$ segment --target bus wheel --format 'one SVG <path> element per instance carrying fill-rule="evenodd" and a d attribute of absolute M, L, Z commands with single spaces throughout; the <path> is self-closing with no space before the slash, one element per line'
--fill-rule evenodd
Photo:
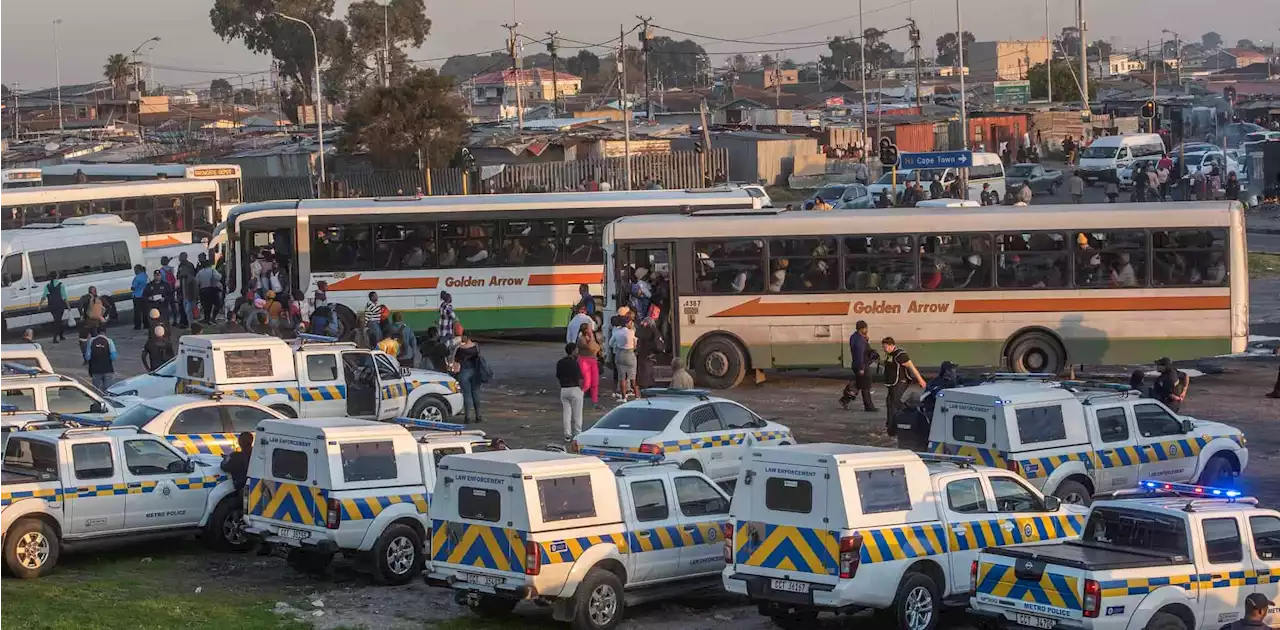
<path fill-rule="evenodd" d="M 742 347 L 736 342 L 726 337 L 718 336 L 706 340 L 699 344 L 694 352 L 692 364 L 698 380 L 707 386 L 717 389 L 726 389 L 736 387 L 745 377 L 747 361 Z"/>
<path fill-rule="evenodd" d="M 1066 358 L 1064 350 L 1053 336 L 1040 332 L 1031 332 L 1019 336 L 1009 347 L 1007 362 L 1008 368 L 1014 372 L 1059 374 L 1066 366 Z"/>
<path fill-rule="evenodd" d="M 341 340 L 347 341 L 353 335 L 357 325 L 356 315 L 350 309 L 334 307 L 332 311 L 336 317 L 336 324 L 337 330 L 334 336 Z"/>

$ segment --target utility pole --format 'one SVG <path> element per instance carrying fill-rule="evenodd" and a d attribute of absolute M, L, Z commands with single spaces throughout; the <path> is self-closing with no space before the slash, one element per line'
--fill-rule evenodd
<path fill-rule="evenodd" d="M 559 100 L 557 58 L 558 51 L 556 39 L 559 31 L 549 31 L 545 33 L 550 37 L 547 47 L 551 60 L 553 91 L 553 118 L 558 117 L 560 109 L 559 106 Z"/>
<path fill-rule="evenodd" d="M 1088 81 L 1087 48 L 1086 44 L 1087 40 L 1086 30 L 1087 26 L 1084 18 L 1083 7 L 1083 0 L 1077 0 L 1077 13 L 1080 51 L 1080 86 L 1083 109 L 1086 114 L 1091 114 Z"/>
<path fill-rule="evenodd" d="M 636 16 L 642 23 L 642 28 L 639 36 L 642 50 L 645 85 L 646 115 L 646 120 L 652 120 L 654 116 L 654 112 L 651 100 L 651 84 L 649 60 L 650 44 L 652 37 L 649 25 L 652 18 L 644 16 Z"/>
<path fill-rule="evenodd" d="M 863 0 L 859 0 L 859 23 L 860 35 L 858 42 L 860 53 L 860 67 L 862 99 L 863 139 L 864 148 L 867 144 L 868 132 L 868 102 L 866 88 L 865 37 L 866 32 L 864 24 L 863 4 Z"/>
<path fill-rule="evenodd" d="M 60 70 L 60 54 L 59 47 L 58 26 L 62 23 L 62 19 L 55 19 L 53 22 L 55 57 L 55 78 L 57 87 L 56 91 L 57 107 L 57 112 L 60 131 L 64 131 L 64 122 L 62 108 Z"/>
<path fill-rule="evenodd" d="M 625 39 L 625 32 L 621 24 L 620 31 L 618 55 L 616 60 L 621 102 L 624 119 L 624 175 L 625 179 L 624 190 L 631 190 L 632 185 L 631 178 L 630 128 L 632 113 L 626 86 Z"/>
<path fill-rule="evenodd" d="M 518 53 L 516 29 L 520 26 L 519 22 L 511 24 L 503 24 L 503 28 L 509 29 L 508 47 L 512 62 L 513 74 L 513 78 L 516 95 L 516 105 L 519 131 L 523 131 L 524 116 L 521 89 L 521 81 L 520 62 Z"/>
<path fill-rule="evenodd" d="M 963 43 L 963 33 L 960 0 L 956 0 L 957 29 L 956 34 L 958 71 L 960 78 L 960 104 L 960 121 L 962 129 L 962 149 L 969 150 L 969 133 L 967 117 L 967 101 L 965 83 L 965 67 Z"/>
<path fill-rule="evenodd" d="M 922 72 L 921 51 L 920 42 L 921 38 L 921 34 L 913 18 L 908 18 L 909 26 L 909 36 L 911 44 L 911 49 L 914 55 L 915 69 L 915 75 L 914 79 L 915 103 L 918 110 L 922 107 L 921 90 L 921 76 Z"/>
<path fill-rule="evenodd" d="M 1045 34 L 1047 59 L 1046 60 L 1047 89 L 1049 102 L 1053 103 L 1053 74 L 1052 70 L 1053 62 L 1053 54 L 1050 33 L 1050 17 L 1049 0 L 1045 0 Z"/>
<path fill-rule="evenodd" d="M 383 61 L 383 87 L 389 87 L 390 65 L 389 12 L 390 0 L 386 0 L 383 5 L 384 11 L 384 38 Z"/>

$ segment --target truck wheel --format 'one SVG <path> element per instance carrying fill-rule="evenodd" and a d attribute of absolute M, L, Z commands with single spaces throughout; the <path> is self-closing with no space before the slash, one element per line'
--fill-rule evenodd
<path fill-rule="evenodd" d="M 17 577 L 23 579 L 32 579 L 42 577 L 50 573 L 58 561 L 60 543 L 52 527 L 40 519 L 28 518 L 18 522 L 5 533 L 4 548 L 4 558 L 6 567 Z"/>
<path fill-rule="evenodd" d="M 1162 612 L 1158 612 L 1154 614 L 1145 627 L 1145 630 L 1187 630 L 1187 626 L 1183 620 L 1177 616 L 1170 613 Z"/>
<path fill-rule="evenodd" d="M 423 566 L 422 539 L 414 529 L 406 525 L 397 523 L 390 526 L 379 536 L 372 549 L 374 560 L 374 580 L 381 584 L 396 585 L 406 584 L 421 571 Z"/>
<path fill-rule="evenodd" d="M 237 500 L 238 496 L 234 494 L 223 499 L 215 508 L 206 525 L 203 537 L 206 544 L 217 551 L 243 552 L 250 548 L 251 542 L 245 532 L 243 508 L 241 502 Z"/>
<path fill-rule="evenodd" d="M 816 611 L 792 611 L 785 614 L 777 615 L 771 615 L 770 618 L 775 625 L 783 630 L 808 630 L 812 629 L 817 620 L 818 614 Z"/>
<path fill-rule="evenodd" d="M 1058 497 L 1063 503 L 1070 504 L 1087 506 L 1091 504 L 1092 496 L 1085 485 L 1077 481 L 1071 480 L 1067 480 L 1058 486 L 1053 493 L 1053 496 Z"/>
<path fill-rule="evenodd" d="M 493 618 L 506 616 L 510 614 L 518 603 L 516 599 L 500 597 L 493 595 L 483 594 L 473 603 L 467 603 L 470 610 L 479 616 Z"/>
<path fill-rule="evenodd" d="M 575 613 L 572 627 L 576 630 L 611 630 L 619 624 L 623 616 L 625 607 L 622 583 L 614 573 L 599 568 L 589 570 L 584 580 L 579 586 L 575 595 Z"/>
<path fill-rule="evenodd" d="M 726 389 L 736 387 L 746 376 L 746 359 L 744 351 L 738 343 L 724 336 L 716 336 L 699 344 L 693 356 L 692 367 L 699 382 L 715 389 Z"/>
<path fill-rule="evenodd" d="M 1231 481 L 1234 476 L 1234 469 L 1230 462 L 1224 457 L 1220 456 L 1213 456 L 1206 464 L 1197 482 L 1199 485 L 1212 486 L 1219 486 L 1227 484 Z"/>
<path fill-rule="evenodd" d="M 287 564 L 296 571 L 308 575 L 321 575 L 327 572 L 332 560 L 332 555 L 318 552 L 299 549 L 290 549 L 287 558 Z"/>
<path fill-rule="evenodd" d="M 450 410 L 447 404 L 434 396 L 424 396 L 414 405 L 410 413 L 410 417 L 426 420 L 443 422 L 448 421 L 451 416 Z"/>
<path fill-rule="evenodd" d="M 929 576 L 913 572 L 906 575 L 896 594 L 893 605 L 893 613 L 897 628 L 904 630 L 933 630 L 937 627 L 941 600 L 936 583 Z"/>

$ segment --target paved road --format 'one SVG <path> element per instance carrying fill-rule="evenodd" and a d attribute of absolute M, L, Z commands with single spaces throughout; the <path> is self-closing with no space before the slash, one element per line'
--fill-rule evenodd
<path fill-rule="evenodd" d="M 1255 252 L 1280 253 L 1280 235 L 1266 234 L 1251 232 L 1247 234 L 1247 239 L 1249 250 Z"/>

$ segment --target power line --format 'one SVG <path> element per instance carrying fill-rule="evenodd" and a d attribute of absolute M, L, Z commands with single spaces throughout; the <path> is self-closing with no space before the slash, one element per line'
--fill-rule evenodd
<path fill-rule="evenodd" d="M 743 39 L 752 40 L 782 34 L 826 26 L 830 26 L 831 24 L 859 17 L 860 14 L 854 14 L 804 26 L 780 30 L 754 36 L 749 36 Z M 861 15 L 870 15 L 901 6 L 910 4 L 915 0 L 903 0 L 894 4 L 863 12 Z"/>

